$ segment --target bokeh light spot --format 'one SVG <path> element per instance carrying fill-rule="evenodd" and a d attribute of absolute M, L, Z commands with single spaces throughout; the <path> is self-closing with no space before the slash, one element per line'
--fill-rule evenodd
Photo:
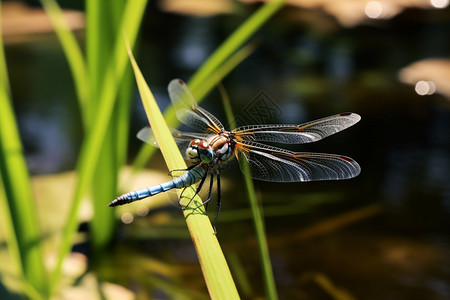
<path fill-rule="evenodd" d="M 432 81 L 425 81 L 421 80 L 416 83 L 415 88 L 416 93 L 420 95 L 430 95 L 434 94 L 436 90 L 436 86 L 434 82 Z"/>
<path fill-rule="evenodd" d="M 446 8 L 449 4 L 449 0 L 431 0 L 430 2 L 433 7 L 438 8 Z"/>
<path fill-rule="evenodd" d="M 136 208 L 136 214 L 140 216 L 145 216 L 149 213 L 149 209 L 148 206 L 144 205 L 141 205 Z"/>
<path fill-rule="evenodd" d="M 123 214 L 122 213 L 121 220 L 124 224 L 129 224 L 133 222 L 134 218 L 134 217 L 131 213 L 127 212 Z"/>
<path fill-rule="evenodd" d="M 377 19 L 381 17 L 383 13 L 383 8 L 382 4 L 378 1 L 371 1 L 367 3 L 365 8 L 365 12 L 368 17 L 373 19 Z"/>

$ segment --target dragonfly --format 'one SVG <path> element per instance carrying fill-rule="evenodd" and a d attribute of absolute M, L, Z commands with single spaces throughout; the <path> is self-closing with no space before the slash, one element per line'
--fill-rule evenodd
<path fill-rule="evenodd" d="M 198 183 L 194 196 L 199 193 L 208 177 L 210 178 L 208 196 L 198 207 L 205 206 L 205 211 L 212 196 L 213 183 L 215 178 L 218 192 L 217 201 L 218 207 L 214 224 L 214 229 L 221 208 L 220 187 L 220 175 L 224 165 L 235 158 L 240 162 L 241 169 L 245 174 L 243 160 L 247 163 L 249 172 L 251 177 L 258 180 L 273 182 L 302 182 L 324 180 L 337 180 L 353 178 L 359 174 L 361 169 L 357 162 L 351 158 L 343 155 L 308 152 L 295 152 L 270 145 L 264 143 L 299 144 L 315 142 L 345 129 L 357 123 L 361 118 L 358 114 L 349 112 L 337 114 L 302 124 L 277 124 L 247 125 L 228 131 L 214 115 L 197 105 L 195 100 L 187 85 L 180 79 L 173 79 L 168 86 L 168 92 L 172 103 L 176 110 L 177 118 L 196 132 L 183 132 L 176 130 L 172 130 L 172 134 L 179 148 L 184 154 L 185 159 L 192 163 L 186 172 L 170 181 L 121 195 L 109 203 L 110 207 L 131 203 L 172 189 L 185 188 Z M 155 144 L 151 128 L 145 127 L 138 132 L 137 137 L 144 142 Z"/>

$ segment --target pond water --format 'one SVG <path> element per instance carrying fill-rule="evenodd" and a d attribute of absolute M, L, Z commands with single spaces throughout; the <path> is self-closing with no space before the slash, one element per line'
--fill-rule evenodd
<path fill-rule="evenodd" d="M 243 123 L 301 123 L 348 110 L 362 115 L 362 120 L 353 127 L 317 143 L 290 147 L 295 150 L 337 153 L 353 157 L 363 169 L 358 178 L 337 182 L 319 182 L 286 184 L 255 182 L 260 200 L 263 204 L 271 258 L 280 299 L 450 299 L 450 94 L 417 95 L 413 86 L 400 82 L 398 74 L 402 68 L 425 58 L 448 57 L 450 50 L 450 14 L 448 8 L 443 10 L 408 9 L 392 19 L 368 22 L 351 27 L 344 27 L 322 12 L 290 8 L 281 12 L 257 34 L 258 49 L 223 81 L 239 121 Z M 34 174 L 55 173 L 74 169 L 82 134 L 72 81 L 65 60 L 55 36 L 44 36 L 40 39 L 6 47 L 15 106 L 30 170 Z M 207 294 L 195 253 L 178 208 L 172 207 L 152 212 L 129 225 L 120 226 L 116 248 L 100 263 L 105 269 L 109 259 L 117 261 L 119 273 L 105 276 L 143 294 L 158 299 L 171 298 L 156 283 L 174 278 L 148 266 L 142 270 L 136 270 L 138 263 L 132 259 L 157 259 L 171 266 L 176 278 L 174 285 L 193 293 Z M 145 19 L 139 53 L 139 64 L 161 107 L 168 106 L 167 84 L 173 77 L 188 80 L 206 58 L 244 19 L 238 13 L 209 17 L 197 17 L 166 13 L 152 6 Z M 223 207 L 217 226 L 219 239 L 234 274 L 242 274 L 236 279 L 242 297 L 252 299 L 263 297 L 262 278 L 254 231 L 238 167 L 232 166 L 224 174 Z M 214 90 L 201 105 L 225 121 L 219 94 Z M 133 105 L 132 135 L 147 123 L 137 95 Z M 270 103 L 273 109 L 255 112 L 252 102 L 262 96 Z M 147 166 L 167 172 L 158 154 Z M 130 139 L 130 160 L 140 145 L 138 139 Z M 214 217 L 215 205 L 210 205 L 210 217 Z M 149 293 L 141 286 L 148 279 Z M 171 223 L 157 222 L 168 216 Z"/>

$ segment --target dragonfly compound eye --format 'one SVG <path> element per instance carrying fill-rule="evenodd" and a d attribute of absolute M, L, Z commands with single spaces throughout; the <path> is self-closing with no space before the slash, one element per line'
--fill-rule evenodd
<path fill-rule="evenodd" d="M 211 162 L 213 159 L 213 151 L 210 145 L 205 141 L 201 141 L 197 144 L 198 146 L 198 153 L 202 162 L 207 164 Z"/>
<path fill-rule="evenodd" d="M 207 141 L 197 139 L 190 141 L 188 148 L 186 149 L 186 153 L 188 157 L 191 161 L 196 162 L 210 163 L 213 159 L 213 152 L 210 146 Z"/>
<path fill-rule="evenodd" d="M 213 153 L 212 149 L 208 148 L 208 149 L 199 148 L 200 160 L 204 163 L 208 164 L 209 163 L 213 160 Z"/>

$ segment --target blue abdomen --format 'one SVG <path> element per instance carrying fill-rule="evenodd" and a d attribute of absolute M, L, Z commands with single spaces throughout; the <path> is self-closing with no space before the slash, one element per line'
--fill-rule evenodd
<path fill-rule="evenodd" d="M 195 183 L 201 179 L 206 173 L 206 169 L 200 164 L 181 176 L 167 182 L 151 187 L 127 193 L 120 196 L 111 202 L 108 206 L 112 207 L 129 203 L 146 198 L 171 189 L 187 187 Z"/>

